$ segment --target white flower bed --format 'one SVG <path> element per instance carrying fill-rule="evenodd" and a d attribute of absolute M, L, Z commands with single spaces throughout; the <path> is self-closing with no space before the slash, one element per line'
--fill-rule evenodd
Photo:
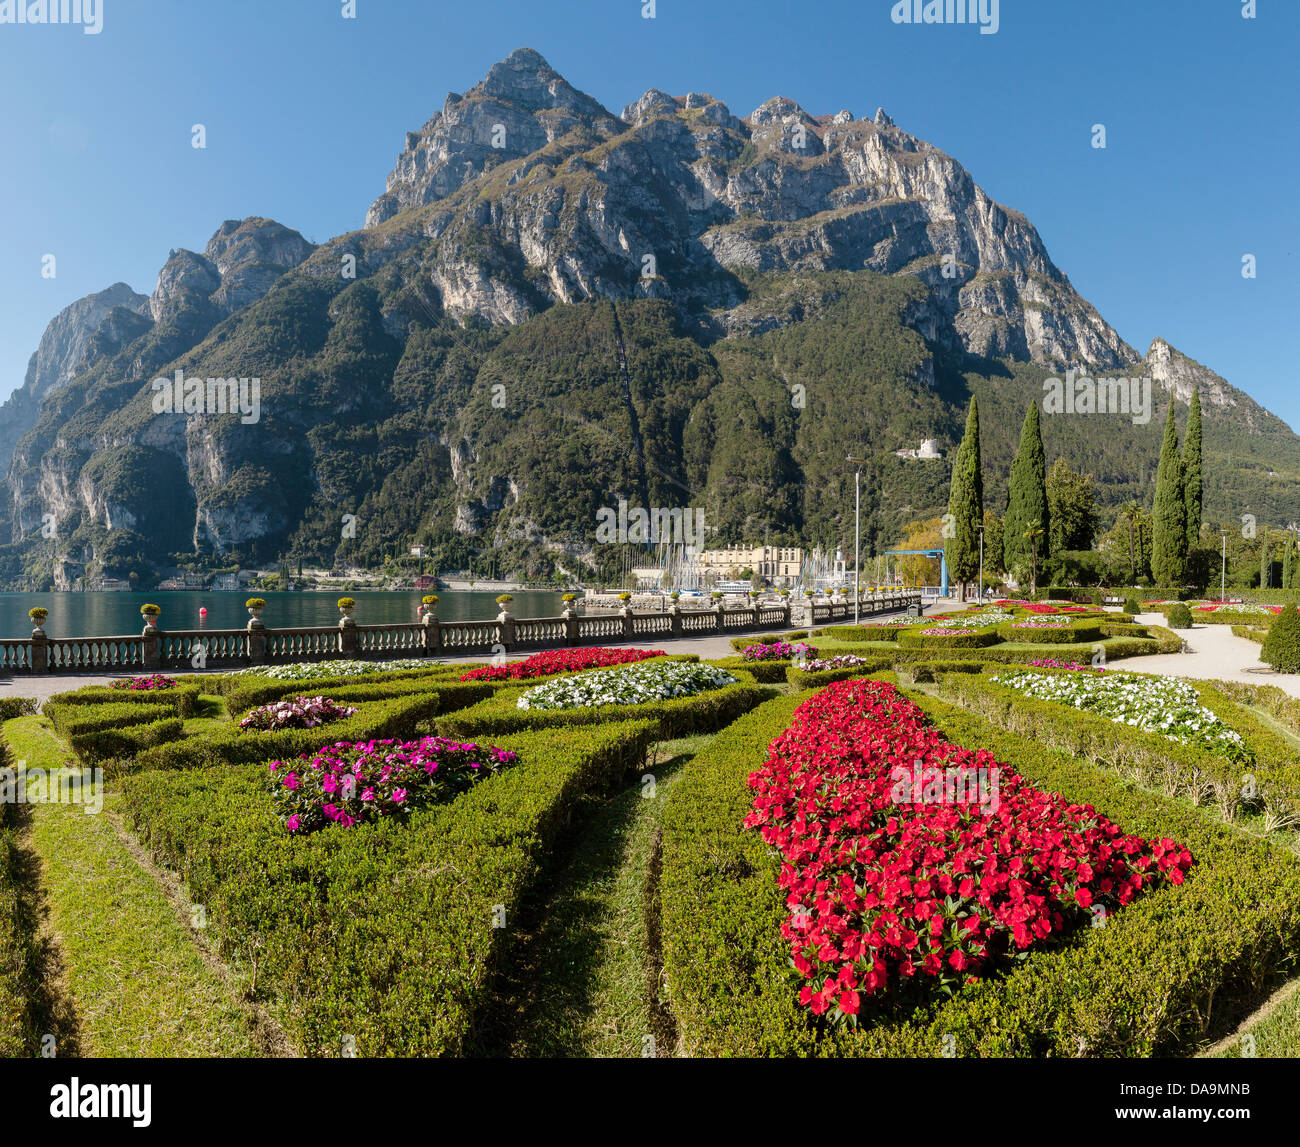
<path fill-rule="evenodd" d="M 1015 614 L 1009 610 L 994 608 L 973 613 L 934 620 L 929 623 L 930 629 L 955 629 L 970 630 L 1002 624 L 1013 619 Z"/>
<path fill-rule="evenodd" d="M 1112 721 L 1155 733 L 1182 744 L 1193 745 L 1224 756 L 1231 760 L 1248 761 L 1254 758 L 1241 736 L 1201 704 L 1196 690 L 1178 679 L 1109 672 L 1104 675 L 1084 674 L 1056 674 L 1019 671 L 990 679 L 1035 699 L 1050 701 L 1099 714 Z"/>
<path fill-rule="evenodd" d="M 256 667 L 232 671 L 232 675 L 255 675 L 274 679 L 295 681 L 339 677 L 357 676 L 380 672 L 399 671 L 433 667 L 439 665 L 439 661 L 427 659 L 403 659 L 391 661 L 377 661 L 341 660 L 291 664 L 267 667 Z"/>
<path fill-rule="evenodd" d="M 736 683 L 737 679 L 725 670 L 706 664 L 682 662 L 644 662 L 611 670 L 595 670 L 562 678 L 531 689 L 518 698 L 517 707 L 521 709 L 548 710 L 592 707 L 604 705 L 633 705 L 688 696 Z"/>

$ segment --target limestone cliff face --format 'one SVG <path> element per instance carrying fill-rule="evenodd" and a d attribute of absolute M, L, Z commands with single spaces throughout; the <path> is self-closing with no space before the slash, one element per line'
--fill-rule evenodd
<path fill-rule="evenodd" d="M 520 323 L 552 301 L 657 296 L 712 307 L 723 330 L 733 329 L 733 310 L 743 297 L 733 273 L 865 269 L 918 276 L 931 287 L 931 306 L 916 315 L 930 335 L 974 354 L 1110 369 L 1139 359 L 1052 263 L 1035 229 L 1023 216 L 994 202 L 953 158 L 897 127 L 882 108 L 869 120 L 846 111 L 815 117 L 787 97 L 775 97 L 741 120 L 710 94 L 675 97 L 653 88 L 616 117 L 563 82 L 537 53 L 523 49 L 493 68 L 487 79 L 464 96 L 453 95 L 421 132 L 413 133 L 366 221 L 373 228 L 407 208 L 442 202 L 425 231 L 440 242 L 429 277 L 448 313 L 499 323 Z"/>
<path fill-rule="evenodd" d="M 7 469 L 17 442 L 36 424 L 41 400 L 72 379 L 84 361 L 96 335 L 115 308 L 121 308 L 133 317 L 147 313 L 148 298 L 136 293 L 124 283 L 117 283 L 106 289 L 85 297 L 68 306 L 50 322 L 29 362 L 24 382 L 0 408 L 0 474 Z"/>

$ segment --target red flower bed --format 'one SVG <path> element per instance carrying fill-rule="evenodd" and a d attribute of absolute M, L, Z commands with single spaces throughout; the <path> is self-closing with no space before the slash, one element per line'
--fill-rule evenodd
<path fill-rule="evenodd" d="M 833 1021 L 854 1023 L 865 998 L 903 987 L 952 989 L 993 971 L 1000 962 L 1165 883 L 1180 884 L 1192 862 L 1190 852 L 1171 840 L 1148 841 L 1125 833 L 1095 810 L 1034 789 L 986 750 L 970 751 L 947 742 L 917 707 L 886 683 L 854 679 L 830 685 L 797 709 L 791 727 L 771 744 L 767 764 L 749 778 L 755 809 L 744 821 L 785 858 L 778 884 L 787 891 L 788 917 L 781 930 L 801 980 L 800 1003 Z M 988 782 L 962 791 L 979 777 Z"/>
<path fill-rule="evenodd" d="M 635 662 L 665 655 L 664 651 L 650 651 L 610 648 L 575 648 L 540 652 L 522 661 L 478 668 L 460 676 L 459 681 L 494 680 L 518 680 Z"/>

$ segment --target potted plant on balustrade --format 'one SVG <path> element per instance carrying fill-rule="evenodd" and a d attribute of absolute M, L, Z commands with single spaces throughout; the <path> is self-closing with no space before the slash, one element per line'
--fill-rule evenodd
<path fill-rule="evenodd" d="M 260 628 L 265 628 L 260 619 L 263 611 L 266 605 L 265 599 L 255 597 L 246 600 L 245 605 L 250 615 L 250 620 L 247 627 L 251 629 Z"/>
<path fill-rule="evenodd" d="M 507 593 L 497 596 L 495 600 L 500 608 L 499 619 L 509 617 L 509 607 L 513 600 L 513 596 Z"/>
<path fill-rule="evenodd" d="M 563 612 L 569 613 L 576 611 L 577 594 L 572 592 L 562 593 Z"/>
<path fill-rule="evenodd" d="M 161 610 L 157 604 L 147 603 L 140 607 L 140 612 L 144 619 L 147 628 L 157 629 L 159 619 Z"/>
<path fill-rule="evenodd" d="M 351 597 L 346 596 L 338 599 L 336 604 L 342 615 L 340 621 L 340 625 L 346 625 L 355 624 L 352 620 L 352 615 L 356 605 L 355 599 Z"/>
<path fill-rule="evenodd" d="M 439 599 L 437 595 L 424 595 L 417 610 L 418 616 L 422 622 L 428 615 L 436 614 L 436 609 Z"/>
<path fill-rule="evenodd" d="M 28 611 L 30 620 L 33 624 L 33 636 L 39 635 L 45 636 L 43 625 L 48 616 L 48 610 L 42 607 L 34 607 Z"/>

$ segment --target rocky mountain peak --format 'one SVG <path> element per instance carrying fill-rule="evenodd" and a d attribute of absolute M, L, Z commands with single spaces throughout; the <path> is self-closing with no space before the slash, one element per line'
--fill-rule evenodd
<path fill-rule="evenodd" d="M 1203 405 L 1226 408 L 1238 406 L 1240 392 L 1215 372 L 1186 356 L 1161 338 L 1155 338 L 1151 344 L 1145 359 L 1145 365 L 1154 383 L 1165 390 L 1178 402 L 1188 404 L 1194 391 L 1199 389 Z"/>
<path fill-rule="evenodd" d="M 418 132 L 407 132 L 405 146 L 386 182 L 386 190 L 367 211 L 366 227 L 376 226 L 404 209 L 442 199 L 501 162 L 526 156 L 580 127 L 607 138 L 624 131 L 624 125 L 597 101 L 573 88 L 536 51 L 523 47 L 492 67 L 486 78 L 463 95 L 449 94 L 442 109 Z"/>

